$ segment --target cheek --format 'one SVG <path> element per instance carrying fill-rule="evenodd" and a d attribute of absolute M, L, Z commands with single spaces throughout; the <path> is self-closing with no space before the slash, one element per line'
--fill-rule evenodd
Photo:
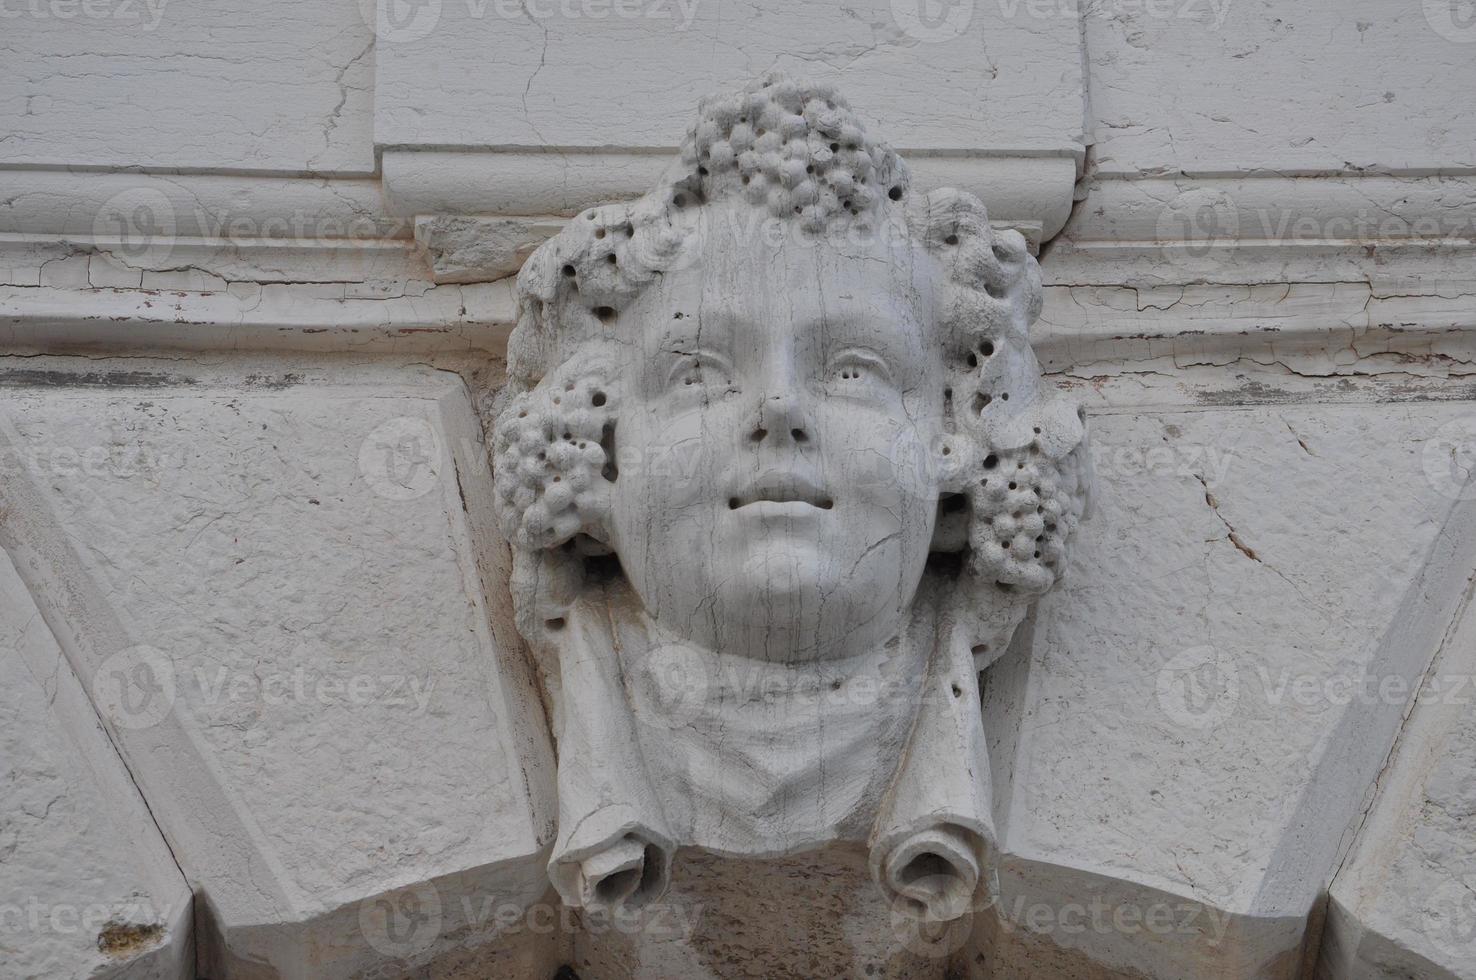
<path fill-rule="evenodd" d="M 896 416 L 857 412 L 841 419 L 834 427 L 830 450 L 825 454 L 831 471 L 828 475 L 840 493 L 866 503 L 893 511 L 900 517 L 936 502 L 939 483 L 939 459 L 933 437 L 924 428 Z"/>
<path fill-rule="evenodd" d="M 669 527 L 683 514 L 696 515 L 698 503 L 721 495 L 717 477 L 722 468 L 723 448 L 731 441 L 719 434 L 709 412 L 693 409 L 670 414 L 646 413 L 620 422 L 617 431 L 617 457 L 620 473 L 616 491 L 617 519 L 625 523 L 638 520 L 647 525 Z"/>

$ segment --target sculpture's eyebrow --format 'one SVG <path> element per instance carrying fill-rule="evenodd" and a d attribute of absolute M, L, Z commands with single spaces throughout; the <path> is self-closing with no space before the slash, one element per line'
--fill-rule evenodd
<path fill-rule="evenodd" d="M 846 348 L 861 348 L 888 359 L 899 357 L 917 346 L 917 326 L 910 321 L 883 314 L 871 308 L 850 308 L 843 307 L 827 310 L 823 316 L 811 318 L 796 325 L 796 329 L 807 333 L 819 341 L 827 353 Z"/>
<path fill-rule="evenodd" d="M 674 319 L 662 329 L 658 336 L 657 350 L 666 353 L 682 354 L 698 350 L 725 350 L 731 345 L 733 332 L 732 325 L 725 316 L 707 317 L 700 321 L 690 315 Z"/>

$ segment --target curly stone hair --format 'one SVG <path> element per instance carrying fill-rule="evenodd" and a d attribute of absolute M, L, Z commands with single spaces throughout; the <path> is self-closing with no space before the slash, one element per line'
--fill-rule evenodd
<path fill-rule="evenodd" d="M 736 92 L 705 98 L 675 162 L 653 190 L 639 200 L 587 209 L 531 256 L 517 278 L 518 322 L 509 342 L 510 382 L 498 401 L 493 446 L 499 522 L 511 542 L 523 551 L 598 551 L 605 535 L 608 490 L 617 477 L 612 440 L 623 390 L 607 345 L 643 325 L 624 322 L 621 313 L 642 289 L 665 271 L 680 267 L 701 247 L 702 207 L 711 202 L 742 201 L 810 236 L 898 228 L 936 260 L 944 274 L 939 324 L 946 368 L 943 494 L 935 550 L 966 555 L 965 568 L 987 585 L 1031 595 L 1047 591 L 1062 571 L 1067 543 L 1085 508 L 1088 478 L 1083 413 L 1043 383 L 1027 334 L 1043 302 L 1039 269 L 1019 232 L 993 229 L 980 200 L 953 188 L 914 194 L 906 165 L 888 145 L 871 138 L 846 102 L 831 87 L 773 74 Z"/>

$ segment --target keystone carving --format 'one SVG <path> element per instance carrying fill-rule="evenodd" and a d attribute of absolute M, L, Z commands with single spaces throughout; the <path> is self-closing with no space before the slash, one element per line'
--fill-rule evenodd
<path fill-rule="evenodd" d="M 995 840 L 977 673 L 1003 651 L 1031 601 L 1056 583 L 1086 503 L 1089 473 L 1083 412 L 1044 383 L 1026 332 L 1041 308 L 1041 274 L 1020 233 L 994 230 L 975 196 L 950 189 L 914 193 L 905 163 L 827 86 L 770 75 L 740 91 L 704 99 L 675 163 L 644 198 L 586 210 L 531 255 L 518 277 L 519 319 L 508 349 L 510 380 L 493 405 L 492 438 L 499 523 L 514 550 L 513 598 L 547 693 L 558 751 L 559 826 L 548 872 L 568 905 L 634 909 L 663 893 L 679 846 L 750 858 L 787 855 L 837 842 L 865 842 L 873 876 L 890 900 L 921 918 L 954 919 L 985 895 Z"/>

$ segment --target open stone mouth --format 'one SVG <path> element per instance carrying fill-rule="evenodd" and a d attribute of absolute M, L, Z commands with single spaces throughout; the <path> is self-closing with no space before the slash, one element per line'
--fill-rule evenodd
<path fill-rule="evenodd" d="M 757 503 L 767 502 L 778 503 L 803 503 L 822 510 L 831 510 L 835 502 L 818 487 L 804 479 L 787 478 L 780 480 L 761 480 L 742 493 L 729 498 L 728 505 L 731 511 Z"/>

